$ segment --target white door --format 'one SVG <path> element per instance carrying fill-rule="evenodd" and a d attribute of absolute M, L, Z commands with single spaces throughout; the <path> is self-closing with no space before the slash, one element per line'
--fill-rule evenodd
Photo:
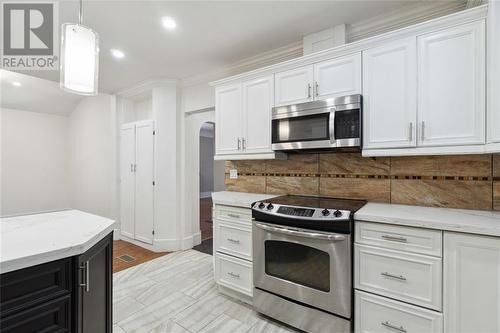
<path fill-rule="evenodd" d="M 135 169 L 136 181 L 135 212 L 135 239 L 151 244 L 153 240 L 154 220 L 154 187 L 153 183 L 154 179 L 154 124 L 152 121 L 136 122 L 136 165 Z"/>
<path fill-rule="evenodd" d="M 134 238 L 135 231 L 134 226 L 135 202 L 135 175 L 134 171 L 135 157 L 135 124 L 126 124 L 121 127 L 120 138 L 120 233 L 130 238 Z"/>
<path fill-rule="evenodd" d="M 274 80 L 273 75 L 245 82 L 242 84 L 243 98 L 243 115 L 244 135 L 242 147 L 246 153 L 265 153 L 272 152 L 271 145 L 271 111 L 274 99 Z"/>
<path fill-rule="evenodd" d="M 354 54 L 322 62 L 314 65 L 314 98 L 317 100 L 361 93 L 361 53 Z"/>
<path fill-rule="evenodd" d="M 445 320 L 444 332 L 465 333 L 485 333 L 500 332 L 500 238 L 445 232 L 444 237 L 444 305 L 443 312 Z"/>
<path fill-rule="evenodd" d="M 418 146 L 435 146 L 481 144 L 485 143 L 485 35 L 484 20 L 425 35 L 418 37 L 418 109 L 419 131 Z"/>
<path fill-rule="evenodd" d="M 313 65 L 298 68 L 275 74 L 275 106 L 278 106 L 294 104 L 311 101 L 313 100 Z"/>
<path fill-rule="evenodd" d="M 236 154 L 241 153 L 242 125 L 242 113 L 241 90 L 241 84 L 234 84 L 236 85 L 225 86 L 216 88 L 216 107 L 215 111 L 216 115 L 216 155 L 231 154 Z"/>
<path fill-rule="evenodd" d="M 364 149 L 377 148 L 391 148 L 416 147 L 416 134 L 417 74 L 416 53 L 416 38 L 411 38 L 363 51 L 363 121 Z"/>

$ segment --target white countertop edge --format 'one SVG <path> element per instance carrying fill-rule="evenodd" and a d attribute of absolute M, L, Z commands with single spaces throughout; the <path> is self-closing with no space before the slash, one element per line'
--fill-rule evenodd
<path fill-rule="evenodd" d="M 29 267 L 50 262 L 53 261 L 81 254 L 87 251 L 114 230 L 117 223 L 113 221 L 104 229 L 99 232 L 90 239 L 84 243 L 65 248 L 24 257 L 16 258 L 6 261 L 0 262 L 0 274 L 2 274 Z"/>
<path fill-rule="evenodd" d="M 253 202 L 264 200 L 276 197 L 281 195 L 273 194 L 253 193 L 243 192 L 222 191 L 218 192 L 212 192 L 212 198 L 213 204 L 249 208 Z"/>

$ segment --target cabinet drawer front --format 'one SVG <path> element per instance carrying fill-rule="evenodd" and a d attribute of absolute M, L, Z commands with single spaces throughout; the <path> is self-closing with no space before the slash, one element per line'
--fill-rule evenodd
<path fill-rule="evenodd" d="M 16 313 L 2 319 L 0 326 L 0 332 L 5 333 L 36 332 L 70 332 L 71 318 L 70 319 L 71 311 L 71 297 L 69 295 L 44 303 L 38 305 Z"/>
<path fill-rule="evenodd" d="M 216 252 L 215 259 L 215 274 L 217 283 L 235 291 L 251 296 L 253 295 L 252 289 L 253 283 L 252 264 L 251 262 Z"/>
<path fill-rule="evenodd" d="M 357 289 L 371 292 L 429 308 L 437 310 L 441 310 L 442 304 L 442 262 L 440 258 L 431 257 L 413 254 L 408 254 L 390 250 L 355 244 L 355 284 Z"/>
<path fill-rule="evenodd" d="M 242 227 L 225 223 L 222 221 L 218 221 L 217 225 L 216 242 L 216 251 L 236 256 L 248 260 L 252 261 L 252 236 L 250 228 Z"/>
<path fill-rule="evenodd" d="M 63 259 L 19 270 L 0 275 L 0 308 L 2 317 L 8 316 L 10 312 L 23 308 L 28 307 L 47 300 L 65 295 L 71 293 L 71 270 L 72 258 Z"/>
<path fill-rule="evenodd" d="M 233 206 L 216 205 L 214 209 L 214 218 L 216 219 L 234 222 L 238 222 L 246 224 L 251 227 L 251 209 L 249 208 L 231 207 Z"/>
<path fill-rule="evenodd" d="M 355 333 L 370 333 L 374 332 L 381 333 L 409 333 L 413 332 L 430 333 L 439 333 L 443 332 L 443 321 L 442 314 L 437 312 L 421 308 L 367 293 L 355 291 Z"/>
<path fill-rule="evenodd" d="M 400 226 L 396 226 L 384 224 L 363 222 L 356 222 L 356 232 L 355 239 L 356 243 L 370 245 L 374 245 L 386 248 L 442 257 L 442 232 L 437 230 L 433 230 Z"/>

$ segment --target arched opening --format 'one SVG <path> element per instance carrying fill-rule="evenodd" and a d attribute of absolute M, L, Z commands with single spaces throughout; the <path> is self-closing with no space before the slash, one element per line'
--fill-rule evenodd
<path fill-rule="evenodd" d="M 214 161 L 215 149 L 215 123 L 211 122 L 205 122 L 200 126 L 199 135 L 199 220 L 201 236 L 201 244 L 195 248 L 207 253 L 212 254 L 213 250 L 213 236 L 212 201 L 211 196 L 213 192 L 224 190 L 224 161 Z"/>

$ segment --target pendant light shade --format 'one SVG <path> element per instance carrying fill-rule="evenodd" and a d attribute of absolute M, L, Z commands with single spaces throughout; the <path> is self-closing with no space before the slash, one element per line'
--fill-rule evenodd
<path fill-rule="evenodd" d="M 96 95 L 98 91 L 99 43 L 99 38 L 97 33 L 91 29 L 80 24 L 68 23 L 62 24 L 61 39 L 61 50 L 60 83 L 61 88 L 67 91 L 83 95 Z"/>

